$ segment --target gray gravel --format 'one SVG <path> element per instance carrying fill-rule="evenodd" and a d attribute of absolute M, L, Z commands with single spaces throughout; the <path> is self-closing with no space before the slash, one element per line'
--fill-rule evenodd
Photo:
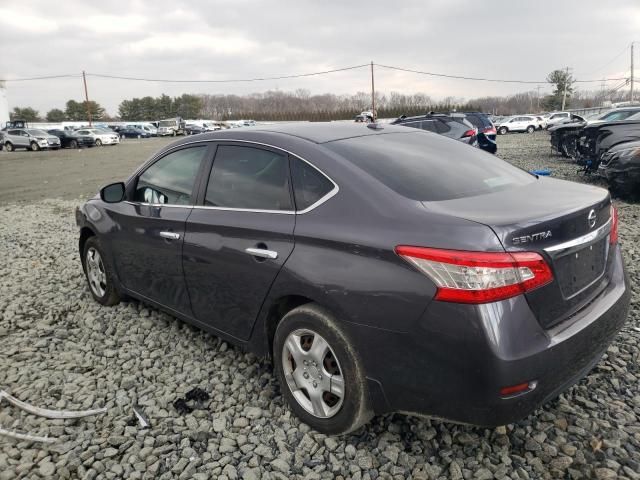
<path fill-rule="evenodd" d="M 93 302 L 85 285 L 77 253 L 77 233 L 72 214 L 77 201 L 48 200 L 38 203 L 0 206 L 0 388 L 38 406 L 73 409 L 107 406 L 107 415 L 70 421 L 38 419 L 6 405 L 0 405 L 0 426 L 58 437 L 60 442 L 50 446 L 0 439 L 0 479 L 35 478 L 285 479 L 289 478 L 418 479 L 527 479 L 551 478 L 640 479 L 640 417 L 638 295 L 634 295 L 630 321 L 590 376 L 522 422 L 495 429 L 478 429 L 399 415 L 378 417 L 354 435 L 333 438 L 318 434 L 299 422 L 285 406 L 268 364 L 154 309 L 132 301 L 108 309 Z M 500 156 L 525 168 L 551 168 L 556 176 L 577 180 L 574 166 L 549 155 L 546 134 L 514 135 L 499 138 Z M 638 283 L 639 205 L 621 203 L 621 236 L 635 291 Z M 181 417 L 171 403 L 197 385 L 212 395 L 191 413 Z M 132 405 L 139 404 L 152 424 L 146 431 L 132 423 Z"/>

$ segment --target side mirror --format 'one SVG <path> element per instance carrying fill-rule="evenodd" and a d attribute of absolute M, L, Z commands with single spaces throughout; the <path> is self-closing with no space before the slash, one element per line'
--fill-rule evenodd
<path fill-rule="evenodd" d="M 100 191 L 100 197 L 104 202 L 109 203 L 116 203 L 120 202 L 124 200 L 125 194 L 125 184 L 122 182 L 118 182 L 116 183 L 110 184 L 104 187 Z"/>

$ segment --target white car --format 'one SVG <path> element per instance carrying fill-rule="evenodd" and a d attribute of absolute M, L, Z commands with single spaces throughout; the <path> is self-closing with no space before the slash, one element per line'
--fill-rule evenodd
<path fill-rule="evenodd" d="M 558 124 L 562 123 L 571 119 L 571 115 L 570 112 L 552 112 L 546 116 L 547 123 L 546 128 L 548 128 Z"/>
<path fill-rule="evenodd" d="M 85 128 L 76 130 L 76 134 L 84 136 L 89 136 L 93 138 L 96 146 L 109 145 L 115 145 L 120 143 L 120 139 L 119 135 L 115 132 L 110 133 L 105 130 L 94 128 Z"/>
<path fill-rule="evenodd" d="M 503 135 L 509 132 L 522 132 L 533 133 L 538 127 L 538 119 L 534 116 L 526 116 L 515 116 L 502 119 L 496 126 L 497 133 Z"/>
<path fill-rule="evenodd" d="M 547 128 L 547 119 L 543 116 L 537 116 L 535 117 L 538 121 L 538 128 L 542 130 Z"/>

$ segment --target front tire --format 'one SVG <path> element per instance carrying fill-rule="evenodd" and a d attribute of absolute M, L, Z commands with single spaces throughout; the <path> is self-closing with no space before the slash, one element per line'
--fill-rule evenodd
<path fill-rule="evenodd" d="M 102 305 L 109 306 L 119 303 L 120 299 L 119 293 L 115 285 L 113 272 L 111 271 L 102 247 L 98 238 L 92 235 L 85 243 L 82 256 L 82 264 L 91 294 L 96 301 Z"/>
<path fill-rule="evenodd" d="M 532 125 L 531 125 L 527 127 L 526 132 L 529 134 L 531 134 L 535 132 L 535 127 Z"/>
<path fill-rule="evenodd" d="M 507 127 L 500 127 L 498 131 L 499 134 L 504 135 L 508 133 L 508 131 Z"/>
<path fill-rule="evenodd" d="M 95 144 L 95 146 L 99 147 L 102 146 L 102 141 L 100 139 L 96 139 Z"/>
<path fill-rule="evenodd" d="M 30 147 L 31 151 L 38 151 L 40 150 L 40 146 L 35 142 L 31 142 Z"/>
<path fill-rule="evenodd" d="M 6 142 L 5 144 L 5 148 L 7 151 L 8 152 L 12 152 L 14 151 L 14 147 L 10 142 Z"/>
<path fill-rule="evenodd" d="M 320 432 L 333 435 L 352 432 L 367 422 L 373 415 L 369 405 L 365 379 L 360 360 L 351 343 L 330 313 L 316 304 L 310 303 L 296 308 L 286 314 L 277 326 L 273 342 L 273 352 L 276 374 L 279 380 L 282 393 L 293 411 L 301 420 Z"/>
<path fill-rule="evenodd" d="M 69 148 L 73 149 L 77 149 L 78 147 L 78 142 L 76 140 L 72 140 L 69 145 Z"/>

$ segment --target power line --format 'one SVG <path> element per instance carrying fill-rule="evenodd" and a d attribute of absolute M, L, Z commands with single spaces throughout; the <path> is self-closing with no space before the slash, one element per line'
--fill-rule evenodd
<path fill-rule="evenodd" d="M 370 64 L 364 64 L 353 66 L 317 72 L 276 76 L 270 77 L 263 77 L 240 79 L 215 79 L 199 80 L 177 79 L 160 79 L 122 76 L 103 74 L 91 73 L 87 73 L 87 76 L 103 78 L 138 81 L 169 83 L 231 83 L 250 82 L 274 80 L 297 78 L 315 76 L 356 69 L 366 67 L 370 67 Z"/>
<path fill-rule="evenodd" d="M 14 78 L 0 79 L 0 81 L 5 82 L 17 82 L 37 80 L 57 79 L 60 78 L 78 78 L 82 76 L 81 74 L 63 74 L 61 75 L 55 75 L 43 76 L 23 78 Z"/>
<path fill-rule="evenodd" d="M 622 56 L 622 55 L 628 51 L 629 47 L 629 45 L 627 45 L 623 50 L 614 57 L 608 62 L 600 67 L 594 70 L 592 70 L 586 73 L 586 75 L 590 75 L 596 72 L 598 72 L 602 70 L 610 65 L 616 60 Z"/>
<path fill-rule="evenodd" d="M 545 80 L 540 81 L 524 80 L 516 80 L 496 79 L 464 76 L 422 71 L 398 67 L 379 64 L 374 64 L 377 66 L 383 68 L 402 71 L 419 74 L 447 78 L 480 81 L 504 83 L 533 84 L 544 84 L 549 83 Z M 610 81 L 625 80 L 626 78 L 623 77 L 619 78 L 612 78 L 592 80 L 574 80 L 574 82 L 587 83 L 606 81 Z"/>

